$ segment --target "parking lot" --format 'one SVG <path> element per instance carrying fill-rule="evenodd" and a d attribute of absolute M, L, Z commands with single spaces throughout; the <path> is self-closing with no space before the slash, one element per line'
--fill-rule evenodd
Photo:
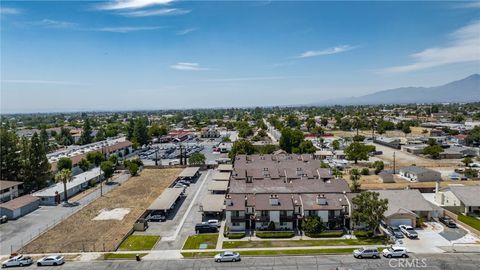
<path fill-rule="evenodd" d="M 187 237 L 195 233 L 195 224 L 201 222 L 203 218 L 200 208 L 201 201 L 208 193 L 208 183 L 213 180 L 211 179 L 212 170 L 205 171 L 201 171 L 199 176 L 194 183 L 187 187 L 185 192 L 186 197 L 178 201 L 175 206 L 169 213 L 165 222 L 149 222 L 149 228 L 143 232 L 135 232 L 135 234 L 160 235 L 161 239 L 154 248 L 157 250 L 164 250 L 181 249 Z"/>

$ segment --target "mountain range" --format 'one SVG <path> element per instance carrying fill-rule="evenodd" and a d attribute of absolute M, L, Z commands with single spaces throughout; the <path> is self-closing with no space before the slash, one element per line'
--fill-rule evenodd
<path fill-rule="evenodd" d="M 330 105 L 366 105 L 389 104 L 425 103 L 459 103 L 480 101 L 480 74 L 473 74 L 463 79 L 451 82 L 440 86 L 428 87 L 404 87 L 380 91 L 371 94 L 355 97 L 333 99 L 317 102 L 311 105 L 319 106 Z"/>

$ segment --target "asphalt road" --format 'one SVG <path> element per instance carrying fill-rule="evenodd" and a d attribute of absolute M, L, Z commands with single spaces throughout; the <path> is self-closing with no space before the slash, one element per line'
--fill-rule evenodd
<path fill-rule="evenodd" d="M 102 269 L 114 269 L 118 270 L 125 269 L 151 270 L 158 269 L 185 270 L 196 269 L 286 269 L 306 270 L 313 269 L 334 269 L 341 266 L 351 269 L 430 269 L 475 270 L 479 269 L 480 263 L 480 258 L 479 254 L 434 254 L 430 255 L 412 256 L 407 259 L 365 259 L 361 260 L 353 258 L 351 255 L 332 255 L 310 256 L 251 257 L 247 257 L 236 263 L 216 263 L 211 259 L 194 259 L 145 261 L 138 262 L 132 261 L 108 261 L 86 262 L 68 262 L 62 266 L 56 267 L 42 267 L 42 269 L 87 269 L 91 270 Z M 32 266 L 28 268 L 33 268 L 37 266 Z"/>

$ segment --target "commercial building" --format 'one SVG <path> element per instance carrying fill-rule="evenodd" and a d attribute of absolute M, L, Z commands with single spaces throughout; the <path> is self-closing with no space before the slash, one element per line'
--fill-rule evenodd
<path fill-rule="evenodd" d="M 401 143 L 400 139 L 396 138 L 381 137 L 377 137 L 374 141 L 375 143 L 389 147 L 396 149 L 400 149 L 401 145 Z"/>
<path fill-rule="evenodd" d="M 339 228 L 349 224 L 350 205 L 347 196 L 350 191 L 348 184 L 344 179 L 337 179 L 332 176 L 329 169 L 320 168 L 320 161 L 315 159 L 312 155 L 294 155 L 280 153 L 271 155 L 239 155 L 235 158 L 233 170 L 230 180 L 229 192 L 226 197 L 225 205 L 226 224 L 231 231 L 248 230 L 264 230 L 273 226 L 276 230 L 294 230 L 301 229 L 301 220 L 305 217 L 314 215 L 319 217 L 330 229 Z"/>
<path fill-rule="evenodd" d="M 77 175 L 73 177 L 71 181 L 67 183 L 67 196 L 70 197 L 75 195 L 88 187 L 90 182 L 96 182 L 100 181 L 103 176 L 103 172 L 98 167 L 91 170 Z M 58 183 L 36 192 L 31 195 L 40 198 L 40 205 L 55 205 L 64 199 L 64 183 Z"/>

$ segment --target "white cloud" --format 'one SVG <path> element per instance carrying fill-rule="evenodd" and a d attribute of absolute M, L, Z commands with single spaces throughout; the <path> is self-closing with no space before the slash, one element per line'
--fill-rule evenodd
<path fill-rule="evenodd" d="M 2 80 L 1 83 L 16 84 L 42 84 L 61 85 L 85 85 L 87 84 L 76 82 L 63 81 L 45 80 L 28 80 L 20 79 L 22 80 L 16 79 L 18 80 Z"/>
<path fill-rule="evenodd" d="M 383 72 L 392 73 L 397 73 L 408 72 L 425 69 L 451 64 L 476 61 L 480 61 L 480 21 L 476 21 L 466 26 L 465 26 L 450 34 L 451 41 L 449 45 L 442 47 L 436 47 L 428 48 L 420 52 L 411 55 L 415 62 L 407 65 L 395 66 L 383 69 Z"/>
<path fill-rule="evenodd" d="M 473 1 L 465 3 L 464 3 L 460 5 L 459 5 L 456 7 L 463 8 L 480 8 L 480 1 Z"/>
<path fill-rule="evenodd" d="M 320 56 L 329 55 L 340 53 L 344 52 L 349 51 L 355 48 L 354 46 L 346 45 L 342 45 L 338 46 L 322 50 L 315 51 L 313 50 L 304 52 L 295 58 L 304 58 Z"/>
<path fill-rule="evenodd" d="M 14 15 L 21 14 L 21 11 L 19 9 L 8 7 L 0 7 L 0 14 L 5 15 Z"/>
<path fill-rule="evenodd" d="M 74 28 L 78 26 L 78 24 L 70 22 L 64 21 L 60 21 L 48 19 L 44 19 L 42 20 L 37 22 L 31 23 L 38 26 L 40 26 L 50 28 Z"/>
<path fill-rule="evenodd" d="M 186 28 L 188 29 L 181 30 L 177 32 L 177 35 L 186 35 L 197 30 L 197 28 Z"/>
<path fill-rule="evenodd" d="M 197 63 L 180 62 L 171 66 L 170 67 L 170 68 L 178 70 L 187 71 L 197 71 L 208 70 L 208 68 L 204 68 L 202 67 Z"/>
<path fill-rule="evenodd" d="M 138 9 L 151 6 L 158 5 L 165 5 L 170 3 L 174 1 L 172 0 L 116 0 L 97 6 L 98 9 L 105 10 L 113 10 L 134 9 Z"/>
<path fill-rule="evenodd" d="M 178 15 L 182 15 L 190 13 L 190 10 L 175 8 L 162 8 L 164 9 L 146 10 L 141 10 L 126 12 L 120 13 L 121 15 L 129 17 L 138 17 L 157 16 L 161 16 Z"/>
<path fill-rule="evenodd" d="M 307 78 L 311 78 L 314 76 L 266 76 L 264 77 L 246 77 L 226 78 L 210 79 L 200 80 L 203 82 L 228 82 L 247 81 L 251 81 L 272 80 L 281 80 L 286 79 Z"/>
<path fill-rule="evenodd" d="M 127 26 L 124 26 L 120 27 L 106 27 L 90 29 L 93 31 L 107 32 L 118 33 L 126 33 L 130 32 L 143 31 L 156 30 L 164 28 L 165 27 L 159 26 L 141 26 L 137 27 Z"/>

